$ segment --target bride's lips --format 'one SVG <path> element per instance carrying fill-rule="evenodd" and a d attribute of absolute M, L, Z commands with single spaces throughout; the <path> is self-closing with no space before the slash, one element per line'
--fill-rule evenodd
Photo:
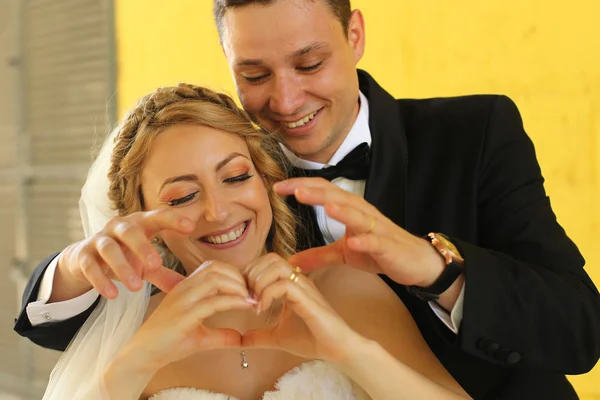
<path fill-rule="evenodd" d="M 198 239 L 199 242 L 209 247 L 216 249 L 227 249 L 237 245 L 243 241 L 246 237 L 250 226 L 252 221 L 248 220 L 224 230 L 216 232 L 213 232 Z M 243 225 L 243 231 L 241 235 L 235 239 L 224 243 L 213 243 L 208 241 L 207 236 L 218 236 L 232 231 L 240 225 Z"/>

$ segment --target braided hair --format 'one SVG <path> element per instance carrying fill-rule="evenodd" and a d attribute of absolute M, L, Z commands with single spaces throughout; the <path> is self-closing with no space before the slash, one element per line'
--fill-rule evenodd
<path fill-rule="evenodd" d="M 239 135 L 247 144 L 252 161 L 264 180 L 273 213 L 273 222 L 267 243 L 268 249 L 286 258 L 293 254 L 296 246 L 295 220 L 285 201 L 272 190 L 273 183 L 286 178 L 286 159 L 274 137 L 254 125 L 250 117 L 243 109 L 239 108 L 230 96 L 202 87 L 182 83 L 174 87 L 163 87 L 142 98 L 137 104 L 124 118 L 118 127 L 108 175 L 110 186 L 108 195 L 114 209 L 122 216 L 144 210 L 144 201 L 141 188 L 141 172 L 154 140 L 160 132 L 169 127 L 180 124 L 197 124 Z M 159 245 L 166 266 L 183 272 L 181 264 L 163 244 Z"/>

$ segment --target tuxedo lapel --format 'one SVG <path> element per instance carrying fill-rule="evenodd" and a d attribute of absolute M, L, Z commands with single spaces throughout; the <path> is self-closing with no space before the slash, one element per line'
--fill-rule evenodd
<path fill-rule="evenodd" d="M 365 199 L 399 226 L 405 227 L 405 223 L 408 157 L 406 135 L 401 118 L 399 106 L 394 98 L 382 89 L 368 73 L 358 69 L 360 89 L 367 98 L 369 103 L 369 126 L 372 138 L 371 151 L 371 164 L 365 191 Z"/>

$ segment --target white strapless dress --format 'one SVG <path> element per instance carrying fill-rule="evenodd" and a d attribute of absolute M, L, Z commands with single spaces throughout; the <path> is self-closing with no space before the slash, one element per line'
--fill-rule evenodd
<path fill-rule="evenodd" d="M 370 400 L 369 396 L 359 387 L 351 381 L 348 377 L 331 365 L 321 361 L 313 361 L 302 364 L 283 375 L 276 383 L 275 390 L 264 393 L 262 400 Z M 172 388 L 160 392 L 152 396 L 149 400 L 239 400 L 226 394 L 215 393 L 205 390 L 190 388 Z"/>

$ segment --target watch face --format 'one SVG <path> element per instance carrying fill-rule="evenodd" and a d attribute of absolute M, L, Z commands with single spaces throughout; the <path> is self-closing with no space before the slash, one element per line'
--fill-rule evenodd
<path fill-rule="evenodd" d="M 441 234 L 436 234 L 435 236 L 439 241 L 441 246 L 439 247 L 441 252 L 442 251 L 447 252 L 451 257 L 451 258 L 456 260 L 463 261 L 463 259 L 455 245 L 451 242 L 448 238 Z"/>

